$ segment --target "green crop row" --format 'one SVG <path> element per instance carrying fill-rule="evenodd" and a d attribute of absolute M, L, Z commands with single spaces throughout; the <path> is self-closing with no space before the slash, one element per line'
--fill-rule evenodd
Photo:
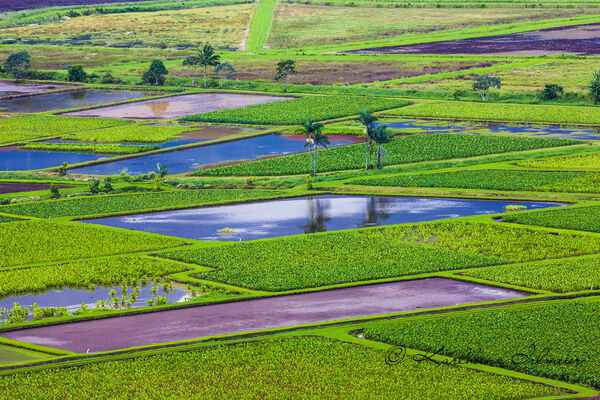
<path fill-rule="evenodd" d="M 557 292 L 567 292 L 585 290 L 600 290 L 600 275 L 597 268 L 600 264 L 600 256 L 596 255 L 591 257 L 568 259 L 557 261 L 548 261 L 541 263 L 536 263 L 501 266 L 466 272 L 464 275 L 505 283 L 518 285 L 532 288 L 549 290 Z"/>
<path fill-rule="evenodd" d="M 84 131 L 77 131 L 62 137 L 65 139 L 86 142 L 133 142 L 156 143 L 163 142 L 168 140 L 177 138 L 182 133 L 191 129 L 190 127 L 175 125 L 147 125 L 133 124 L 135 125 L 119 126 L 105 129 Z"/>
<path fill-rule="evenodd" d="M 30 143 L 19 147 L 20 149 L 49 151 L 62 152 L 84 152 L 104 154 L 132 154 L 154 150 L 159 148 L 158 146 L 146 145 L 135 145 L 103 144 L 85 144 L 63 143 Z"/>
<path fill-rule="evenodd" d="M 545 160 L 539 160 L 521 161 L 516 165 L 529 168 L 550 169 L 573 170 L 600 170 L 600 153 L 598 154 L 590 154 L 556 158 Z"/>
<path fill-rule="evenodd" d="M 0 378 L 0 390 L 15 400 L 59 398 L 114 399 L 141 398 L 164 398 L 167 392 L 170 398 L 251 399 L 334 399 L 346 397 L 377 399 L 428 399 L 466 400 L 477 399 L 498 400 L 519 399 L 565 393 L 561 389 L 498 375 L 449 366 L 421 365 L 416 364 L 393 367 L 386 365 L 384 351 L 330 339 L 313 337 L 293 337 L 232 345 L 225 345 L 185 352 L 176 352 L 127 360 L 89 364 L 82 367 L 63 369 L 49 369 L 33 374 L 18 374 Z"/>
<path fill-rule="evenodd" d="M 390 115 L 458 119 L 531 122 L 561 123 L 580 124 L 591 124 L 596 125 L 600 124 L 600 107 L 543 105 L 510 104 L 502 103 L 462 102 L 454 102 L 441 101 L 421 103 L 394 110 L 390 110 L 383 113 Z"/>
<path fill-rule="evenodd" d="M 223 110 L 189 116 L 181 119 L 185 121 L 218 122 L 248 124 L 283 125 L 299 125 L 309 120 L 323 120 L 354 115 L 363 110 L 378 111 L 396 107 L 400 107 L 410 104 L 406 101 L 394 98 L 351 96 L 309 96 L 289 100 L 260 104 L 234 109 Z"/>
<path fill-rule="evenodd" d="M 524 308 L 508 308 L 486 312 L 447 314 L 442 317 L 419 320 L 401 320 L 383 324 L 377 327 L 367 329 L 364 334 L 372 339 L 427 351 L 436 351 L 443 347 L 441 353 L 463 360 L 469 360 L 556 379 L 586 384 L 595 387 L 600 386 L 600 359 L 597 353 L 597 345 L 600 341 L 600 330 L 596 329 L 600 307 L 598 300 L 592 301 L 572 301 L 533 306 Z"/>
<path fill-rule="evenodd" d="M 1 215 L 0 216 L 0 223 L 15 221 L 16 219 L 14 218 Z"/>
<path fill-rule="evenodd" d="M 560 172 L 538 171 L 504 170 L 464 170 L 450 172 L 415 175 L 401 175 L 386 177 L 360 179 L 352 182 L 359 185 L 376 186 L 424 187 L 480 189 L 516 191 L 539 191 L 585 193 L 600 193 L 600 174 L 593 172 Z"/>
<path fill-rule="evenodd" d="M 41 221 L 24 221 L 0 224 L 0 236 L 2 240 L 2 252 L 0 252 L 0 266 L 5 267 L 10 266 L 85 258 L 107 255 L 168 248 L 183 245 L 183 241 L 179 239 L 155 236 L 131 231 L 112 229 L 98 226 L 75 223 L 56 223 Z"/>
<path fill-rule="evenodd" d="M 165 208 L 178 208 L 196 206 L 213 203 L 248 200 L 262 198 L 270 198 L 284 195 L 286 193 L 280 191 L 227 189 L 201 189 L 203 190 L 172 191 L 117 195 L 76 198 L 9 205 L 0 207 L 1 212 L 43 218 L 50 218 L 68 216 L 77 216 L 120 213 Z"/>
<path fill-rule="evenodd" d="M 544 226 L 554 228 L 568 229 L 585 231 L 600 232 L 600 206 L 564 209 L 552 211 L 548 211 L 520 214 L 510 214 L 504 217 L 502 221 L 509 222 L 514 222 L 522 224 L 531 225 Z"/>
<path fill-rule="evenodd" d="M 131 123 L 131 121 L 125 120 L 93 118 L 65 117 L 61 116 L 19 116 L 0 119 L 0 143 L 9 143 L 30 140 L 42 137 L 58 137 L 72 132 L 83 131 L 126 125 Z"/>
<path fill-rule="evenodd" d="M 0 297 L 23 293 L 45 291 L 53 288 L 74 287 L 89 287 L 94 288 L 99 285 L 105 286 L 109 285 L 120 284 L 126 281 L 136 281 L 145 277 L 155 280 L 169 274 L 184 271 L 185 267 L 172 263 L 138 257 L 119 256 L 101 259 L 97 259 L 40 267 L 0 271 Z"/>
<path fill-rule="evenodd" d="M 387 155 L 383 162 L 387 165 L 402 164 L 417 162 L 469 157 L 549 147 L 565 146 L 580 143 L 572 140 L 532 138 L 500 136 L 485 136 L 458 134 L 430 134 L 426 135 L 416 135 L 397 138 L 384 146 Z M 292 155 L 197 171 L 195 175 L 212 176 L 252 176 L 308 174 L 310 165 L 309 161 L 310 155 L 306 153 Z M 365 168 L 365 144 L 355 144 L 318 151 L 317 168 L 320 172 Z"/>
<path fill-rule="evenodd" d="M 353 282 L 413 274 L 545 259 L 592 253 L 600 251 L 600 238 L 581 234 L 558 234 L 508 225 L 454 222 L 448 222 L 394 227 L 314 235 L 304 235 L 271 240 L 237 243 L 231 245 L 163 253 L 161 256 L 216 269 L 199 274 L 200 278 L 256 289 L 276 291 L 314 287 L 346 282 Z"/>

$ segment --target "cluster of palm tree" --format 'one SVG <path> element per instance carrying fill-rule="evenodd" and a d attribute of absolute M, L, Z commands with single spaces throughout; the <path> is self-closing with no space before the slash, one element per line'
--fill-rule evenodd
<path fill-rule="evenodd" d="M 202 49 L 199 49 L 195 55 L 192 55 L 185 58 L 182 65 L 187 66 L 192 66 L 194 71 L 193 80 L 192 86 L 196 87 L 196 68 L 203 67 L 203 78 L 204 83 L 203 87 L 206 88 L 207 86 L 207 68 L 210 66 L 218 66 L 220 63 L 220 56 L 216 54 L 214 48 L 209 44 L 205 44 Z"/>
<path fill-rule="evenodd" d="M 304 147 L 309 149 L 310 159 L 310 169 L 311 175 L 316 175 L 317 171 L 317 165 L 318 153 L 316 150 L 320 147 L 327 149 L 330 142 L 328 136 L 321 132 L 325 125 L 309 120 L 304 123 L 303 127 L 306 137 L 306 141 Z"/>
<path fill-rule="evenodd" d="M 382 144 L 388 143 L 392 140 L 393 134 L 387 130 L 387 127 L 383 125 L 377 125 L 376 122 L 379 119 L 366 110 L 360 112 L 357 121 L 363 125 L 366 139 L 365 148 L 365 169 L 373 168 L 372 161 L 371 161 L 373 154 L 373 143 L 377 143 L 376 158 L 376 168 L 381 170 L 383 158 L 387 156 L 385 149 Z"/>

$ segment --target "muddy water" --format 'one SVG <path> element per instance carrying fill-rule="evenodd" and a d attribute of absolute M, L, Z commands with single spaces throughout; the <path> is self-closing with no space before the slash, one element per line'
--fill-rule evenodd
<path fill-rule="evenodd" d="M 111 118 L 152 119 L 163 119 L 176 118 L 193 114 L 199 114 L 219 110 L 237 108 L 246 106 L 290 99 L 291 97 L 270 96 L 228 93 L 201 93 L 176 96 L 133 103 L 106 107 L 68 113 L 64 115 Z"/>
<path fill-rule="evenodd" d="M 139 98 L 152 95 L 146 92 L 122 91 L 81 90 L 80 90 L 66 92 L 56 93 L 2 100 L 0 100 L 0 111 L 4 112 L 27 113 L 41 112 L 97 105 L 106 103 L 110 103 Z"/>
<path fill-rule="evenodd" d="M 523 297 L 528 293 L 441 278 L 421 279 L 356 287 L 203 306 L 153 313 L 83 322 L 20 330 L 3 334 L 7 338 L 78 352 L 100 352 L 135 346 L 141 346 L 173 341 L 194 339 L 207 336 L 220 335 L 355 318 L 471 303 Z"/>
<path fill-rule="evenodd" d="M 409 45 L 384 47 L 349 51 L 350 53 L 367 54 L 470 54 L 493 55 L 546 55 L 566 53 L 581 55 L 600 55 L 600 24 L 590 24 L 574 26 L 554 28 L 514 34 L 446 41 Z"/>
<path fill-rule="evenodd" d="M 324 195 L 320 196 L 210 207 L 106 218 L 86 221 L 90 223 L 198 240 L 231 241 L 249 240 L 365 227 L 418 222 L 466 216 L 505 212 L 505 205 L 512 204 L 526 205 L 529 210 L 556 206 L 560 204 L 545 202 L 493 201 L 461 199 L 420 198 L 377 196 L 354 196 Z"/>
<path fill-rule="evenodd" d="M 166 166 L 171 174 L 176 174 L 193 171 L 207 165 L 231 161 L 248 160 L 254 160 L 264 156 L 272 156 L 298 153 L 306 150 L 303 146 L 303 142 L 296 140 L 292 137 L 275 135 L 266 135 L 246 139 L 174 151 L 131 158 L 119 161 L 70 170 L 74 173 L 101 175 L 112 175 L 119 174 L 123 169 L 127 169 L 128 173 L 132 175 L 144 174 L 156 170 L 156 164 L 160 163 Z M 336 141 L 332 140 L 332 146 L 351 144 L 354 138 L 345 138 Z"/>
<path fill-rule="evenodd" d="M 49 190 L 50 185 L 46 184 L 41 184 L 19 183 L 0 183 L 0 194 L 13 193 L 31 191 L 45 190 Z M 71 186 L 69 186 L 58 185 L 59 188 L 67 188 Z"/>
<path fill-rule="evenodd" d="M 2 96 L 22 94 L 31 93 L 37 93 L 46 91 L 50 90 L 63 89 L 67 88 L 74 87 L 74 85 L 53 84 L 31 84 L 23 85 L 17 84 L 13 82 L 7 81 L 0 81 L 0 97 Z"/>

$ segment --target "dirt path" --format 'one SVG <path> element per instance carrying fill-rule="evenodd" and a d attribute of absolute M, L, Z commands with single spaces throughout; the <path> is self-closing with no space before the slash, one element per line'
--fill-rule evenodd
<path fill-rule="evenodd" d="M 409 311 L 413 310 L 521 297 L 528 295 L 522 292 L 442 278 L 430 278 L 418 280 L 404 281 L 348 288 L 211 305 L 152 313 L 28 329 L 5 333 L 7 338 L 83 353 L 87 351 L 91 353 L 210 336 L 246 332 L 250 331 Z"/>

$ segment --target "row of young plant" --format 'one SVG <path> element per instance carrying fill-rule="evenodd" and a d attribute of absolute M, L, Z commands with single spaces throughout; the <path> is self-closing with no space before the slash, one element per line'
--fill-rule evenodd
<path fill-rule="evenodd" d="M 600 153 L 596 154 L 577 155 L 566 157 L 554 158 L 546 160 L 530 160 L 517 162 L 517 165 L 528 168 L 545 169 L 574 170 L 600 170 Z"/>
<path fill-rule="evenodd" d="M 110 154 L 134 154 L 154 150 L 159 148 L 159 146 L 149 145 L 130 145 L 108 144 L 95 144 L 73 143 L 41 143 L 31 143 L 20 146 L 19 148 L 25 150 L 36 150 L 58 152 L 72 152 L 87 153 Z"/>
<path fill-rule="evenodd" d="M 519 308 L 504 308 L 487 311 L 449 313 L 437 318 L 399 320 L 364 330 L 364 334 L 370 339 L 427 351 L 439 352 L 457 359 L 477 362 L 546 377 L 598 387 L 600 383 L 598 372 L 599 362 L 595 344 L 600 341 L 600 331 L 594 328 L 597 323 L 599 303 L 595 300 L 555 302 Z"/>
<path fill-rule="evenodd" d="M 570 259 L 552 260 L 539 263 L 533 263 L 492 267 L 465 272 L 464 275 L 471 276 L 492 281 L 557 292 L 569 292 L 591 290 L 600 290 L 600 276 L 597 272 L 600 261 L 600 254 L 589 257 L 579 257 Z"/>
<path fill-rule="evenodd" d="M 542 226 L 553 228 L 557 228 L 577 230 L 583 231 L 600 232 L 600 206 L 592 206 L 590 207 L 584 207 L 560 209 L 551 211 L 544 211 L 520 214 L 510 214 L 502 218 L 503 222 L 512 222 L 529 225 Z"/>
<path fill-rule="evenodd" d="M 512 170 L 463 170 L 447 172 L 430 173 L 415 175 L 401 175 L 358 179 L 352 182 L 354 184 L 372 186 L 423 187 L 479 189 L 515 191 L 562 192 L 571 193 L 600 193 L 600 174 L 594 172 L 544 171 Z"/>
<path fill-rule="evenodd" d="M 0 389 L 14 400 L 52 398 L 99 398 L 123 399 L 132 394 L 137 398 L 161 398 L 167 393 L 182 393 L 181 398 L 260 398 L 273 399 L 292 398 L 300 400 L 319 398 L 335 398 L 344 397 L 351 393 L 355 396 L 373 399 L 389 399 L 392 392 L 396 398 L 411 400 L 427 398 L 443 398 L 449 400 L 528 398 L 564 393 L 563 389 L 510 378 L 504 376 L 448 366 L 428 366 L 415 363 L 392 367 L 386 364 L 384 351 L 331 339 L 315 337 L 292 337 L 229 345 L 224 345 L 183 352 L 166 352 L 162 354 L 125 360 L 88 364 L 81 367 L 42 370 L 33 374 L 16 374 L 0 378 Z"/>
<path fill-rule="evenodd" d="M 531 228 L 523 228 L 505 224 L 475 223 L 453 221 L 313 235 L 305 235 L 207 248 L 202 248 L 162 253 L 162 257 L 213 268 L 216 270 L 197 274 L 203 279 L 228 283 L 249 288 L 276 291 L 296 289 L 422 273 L 555 258 L 600 252 L 600 238 L 585 234 L 558 234 Z"/>
<path fill-rule="evenodd" d="M 432 134 L 430 135 L 416 135 L 393 139 L 383 144 L 376 143 L 377 147 L 384 149 L 377 152 L 379 160 L 387 165 L 469 157 L 542 148 L 565 146 L 580 143 L 572 140 L 516 137 L 504 136 L 484 136 L 457 134 Z M 370 153 L 370 144 L 356 144 L 315 151 L 316 155 L 306 154 L 298 154 L 197 171 L 194 175 L 205 176 L 257 176 L 306 174 L 310 172 L 310 165 L 309 160 L 313 157 L 317 157 L 318 170 L 324 172 L 364 168 L 372 163 Z"/>
<path fill-rule="evenodd" d="M 58 223 L 36 220 L 30 221 L 4 223 L 0 224 L 0 235 L 3 239 L 3 246 L 0 255 L 0 264 L 4 267 L 88 258 L 109 255 L 163 249 L 180 246 L 185 242 L 181 239 L 157 236 L 138 232 L 108 228 L 90 224 L 74 223 Z"/>

